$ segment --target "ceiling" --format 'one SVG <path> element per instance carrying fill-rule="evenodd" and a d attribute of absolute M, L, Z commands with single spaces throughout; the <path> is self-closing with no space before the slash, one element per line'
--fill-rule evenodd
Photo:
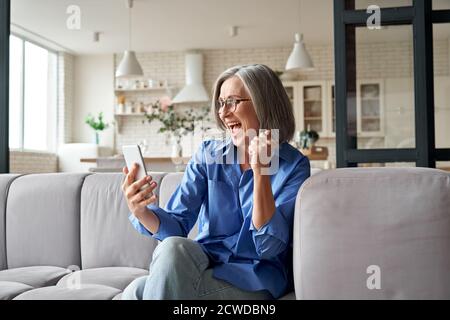
<path fill-rule="evenodd" d="M 135 0 L 133 9 L 132 48 L 137 51 L 174 51 L 194 49 L 243 48 L 292 46 L 295 31 L 304 32 L 307 44 L 333 44 L 333 0 L 166 0 Z M 12 31 L 32 38 L 41 37 L 40 41 L 56 49 L 63 49 L 76 54 L 94 54 L 120 52 L 128 47 L 128 11 L 124 0 L 11 0 L 11 11 Z M 412 38 L 412 27 L 393 27 L 368 35 L 369 30 L 360 30 L 357 37 L 363 41 L 398 41 Z M 81 10 L 81 30 L 69 30 L 66 26 L 66 20 L 70 17 L 66 12 L 69 5 L 78 5 Z M 438 28 L 437 36 L 450 38 L 450 28 Z M 233 25 L 238 26 L 238 36 L 230 37 L 229 28 Z M 100 31 L 100 42 L 93 42 L 93 31 Z M 450 8 L 450 0 L 437 0 L 445 7 Z M 411 0 L 394 0 L 395 4 L 409 4 Z M 393 0 L 378 0 L 377 3 L 387 3 L 392 6 Z M 356 0 L 360 6 L 373 1 Z"/>

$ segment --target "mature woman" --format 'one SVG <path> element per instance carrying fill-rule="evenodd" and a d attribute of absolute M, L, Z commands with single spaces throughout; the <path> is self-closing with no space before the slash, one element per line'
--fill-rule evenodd
<path fill-rule="evenodd" d="M 225 140 L 214 140 L 204 141 L 198 151 L 189 162 L 181 182 L 164 209 L 155 205 L 156 195 L 151 194 L 157 184 L 150 178 L 135 181 L 136 167 L 129 171 L 124 167 L 125 180 L 122 186 L 131 212 L 130 221 L 139 232 L 162 241 L 155 249 L 148 276 L 135 279 L 124 291 L 122 299 L 276 299 L 292 289 L 292 230 L 295 200 L 300 186 L 310 175 L 309 160 L 287 142 L 292 139 L 295 129 L 293 109 L 282 84 L 276 74 L 266 66 L 258 64 L 230 68 L 219 77 L 214 87 L 213 110 L 219 127 L 230 133 L 231 137 Z M 186 237 L 198 219 L 199 231 L 195 241 Z M 138 191 L 146 183 L 150 183 L 150 188 Z"/>

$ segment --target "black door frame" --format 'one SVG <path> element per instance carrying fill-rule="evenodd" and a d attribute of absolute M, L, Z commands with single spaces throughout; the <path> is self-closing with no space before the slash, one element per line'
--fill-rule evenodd
<path fill-rule="evenodd" d="M 417 167 L 436 167 L 436 161 L 450 160 L 450 149 L 435 149 L 434 90 L 433 53 L 433 23 L 450 23 L 450 10 L 432 10 L 432 1 L 413 0 L 413 6 L 381 9 L 381 25 L 412 25 L 414 36 L 414 65 L 415 119 L 416 148 L 402 149 L 379 149 L 363 150 L 357 148 L 356 115 L 356 71 L 355 28 L 365 26 L 369 14 L 364 10 L 355 10 L 355 0 L 334 0 L 335 71 L 336 109 L 336 157 L 337 167 L 356 167 L 358 163 L 385 162 L 415 162 Z"/>
<path fill-rule="evenodd" d="M 10 19 L 10 0 L 0 0 L 0 173 L 9 173 L 10 169 L 9 158 L 9 51 Z"/>

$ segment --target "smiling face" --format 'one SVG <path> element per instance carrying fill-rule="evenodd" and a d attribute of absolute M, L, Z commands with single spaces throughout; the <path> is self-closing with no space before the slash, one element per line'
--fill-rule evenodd
<path fill-rule="evenodd" d="M 234 112 L 230 112 L 225 108 L 221 108 L 219 116 L 227 129 L 231 134 L 233 144 L 238 147 L 245 147 L 245 134 L 249 129 L 253 129 L 258 132 L 260 124 L 253 105 L 251 101 L 243 101 L 238 103 Z M 231 97 L 238 99 L 251 99 L 242 81 L 237 76 L 233 76 L 222 83 L 219 99 L 225 100 Z"/>

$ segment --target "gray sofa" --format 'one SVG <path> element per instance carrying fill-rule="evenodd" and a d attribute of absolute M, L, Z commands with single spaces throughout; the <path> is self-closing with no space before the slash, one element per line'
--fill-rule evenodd
<path fill-rule="evenodd" d="M 297 199 L 294 227 L 294 271 L 295 293 L 288 294 L 282 299 L 373 299 L 450 298 L 450 176 L 443 171 L 428 169 L 359 169 L 327 170 L 313 176 L 303 184 Z M 22 175 L 6 174 L 0 176 L 0 299 L 119 299 L 124 288 L 135 278 L 147 274 L 153 251 L 158 244 L 156 240 L 141 235 L 133 229 L 128 220 L 128 209 L 120 188 L 123 175 L 116 173 L 82 173 L 78 174 L 59 173 Z M 164 206 L 181 178 L 181 173 L 150 173 L 158 183 L 159 205 Z M 370 288 L 370 265 L 379 267 L 381 288 Z M 189 236 L 194 237 L 196 232 L 194 228 Z"/>

